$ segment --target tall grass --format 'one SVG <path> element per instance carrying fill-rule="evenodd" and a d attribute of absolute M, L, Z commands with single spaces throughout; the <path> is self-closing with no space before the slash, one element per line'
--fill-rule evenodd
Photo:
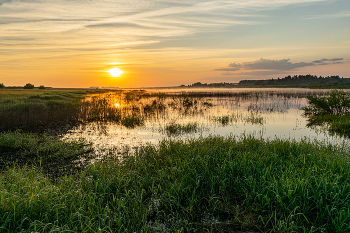
<path fill-rule="evenodd" d="M 168 123 L 170 124 L 165 125 L 165 130 L 169 137 L 171 135 L 176 135 L 186 133 L 190 133 L 197 132 L 199 127 L 199 124 L 196 122 L 192 122 L 185 124 L 181 124 L 174 122 Z"/>
<path fill-rule="evenodd" d="M 95 93 L 97 90 L 77 90 L 71 91 L 62 90 L 58 91 L 48 90 L 1 90 L 0 97 L 0 130 L 4 131 L 7 130 L 14 130 L 20 128 L 25 130 L 38 131 L 43 131 L 48 128 L 54 128 L 58 126 L 63 126 L 72 122 L 76 122 L 81 114 L 81 101 L 89 94 Z"/>
<path fill-rule="evenodd" d="M 12 167 L 15 166 L 21 167 L 26 166 L 30 167 L 33 166 L 40 167 L 45 174 L 49 174 L 52 178 L 79 171 L 89 164 L 92 158 L 94 157 L 92 152 L 93 150 L 90 144 L 88 144 L 82 140 L 76 141 L 72 141 L 62 140 L 58 137 L 42 134 L 44 135 L 39 135 L 28 133 L 24 133 L 18 130 L 13 132 L 0 132 L 0 170 L 4 170 L 8 166 Z"/>
<path fill-rule="evenodd" d="M 157 146 L 143 146 L 133 154 L 124 154 L 122 158 L 113 157 L 107 160 L 94 163 L 78 176 L 70 176 L 62 177 L 54 183 L 39 173 L 20 169 L 10 169 L 0 175 L 0 229 L 4 232 L 158 232 L 211 232 L 244 231 L 267 232 L 349 232 L 350 210 L 349 192 L 350 162 L 348 156 L 349 149 L 328 145 L 321 142 L 304 140 L 300 142 L 276 139 L 271 140 L 257 139 L 247 136 L 241 138 L 229 137 L 210 137 L 186 141 L 176 140 L 164 140 Z"/>

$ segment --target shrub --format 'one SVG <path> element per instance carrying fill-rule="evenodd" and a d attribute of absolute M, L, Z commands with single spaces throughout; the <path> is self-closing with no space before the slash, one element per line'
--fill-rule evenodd
<path fill-rule="evenodd" d="M 38 89 L 45 89 L 47 88 L 43 85 L 40 85 Z"/>
<path fill-rule="evenodd" d="M 0 83 L 0 88 L 4 88 L 6 86 L 2 83 Z"/>
<path fill-rule="evenodd" d="M 308 96 L 307 98 L 310 105 L 310 107 L 308 107 L 304 108 L 305 113 L 303 113 L 307 116 L 313 115 L 334 114 L 349 114 L 350 112 L 350 95 L 345 93 L 343 90 L 332 90 L 329 96 L 329 97 Z"/>
<path fill-rule="evenodd" d="M 34 87 L 34 85 L 29 83 L 28 83 L 22 88 L 27 89 L 33 89 Z"/>

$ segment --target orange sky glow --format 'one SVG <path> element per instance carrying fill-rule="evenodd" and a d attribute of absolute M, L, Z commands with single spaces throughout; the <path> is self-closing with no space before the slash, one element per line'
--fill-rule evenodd
<path fill-rule="evenodd" d="M 186 85 L 196 82 L 208 83 L 219 82 L 238 82 L 243 79 L 266 79 L 298 74 L 329 75 L 339 75 L 343 77 L 350 77 L 350 31 L 348 27 L 350 20 L 350 2 L 346 0 L 258 0 L 191 1 L 187 3 L 180 1 L 155 1 L 147 0 L 143 2 L 119 0 L 74 1 L 62 0 L 37 1 L 33 0 L 0 0 L 0 82 L 8 86 L 22 86 L 28 83 L 53 87 L 100 87 L 109 86 L 125 88 L 130 87 L 158 87 Z M 113 77 L 108 71 L 113 68 L 118 68 L 124 72 L 118 77 Z"/>

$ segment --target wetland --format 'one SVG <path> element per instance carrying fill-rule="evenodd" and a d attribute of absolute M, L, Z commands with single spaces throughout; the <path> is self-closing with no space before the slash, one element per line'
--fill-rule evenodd
<path fill-rule="evenodd" d="M 349 138 L 344 122 L 348 122 L 348 93 L 343 91 L 291 88 L 204 88 L 190 89 L 163 89 L 133 90 L 0 90 L 0 167 L 2 172 L 0 179 L 0 232 L 188 232 L 348 232 L 350 179 Z M 339 112 L 321 112 L 331 106 Z"/>

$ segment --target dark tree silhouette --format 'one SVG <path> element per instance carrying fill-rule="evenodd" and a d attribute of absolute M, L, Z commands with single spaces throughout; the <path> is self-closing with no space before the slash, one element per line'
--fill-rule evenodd
<path fill-rule="evenodd" d="M 34 87 L 34 85 L 29 83 L 28 83 L 22 88 L 27 89 L 33 89 Z"/>

